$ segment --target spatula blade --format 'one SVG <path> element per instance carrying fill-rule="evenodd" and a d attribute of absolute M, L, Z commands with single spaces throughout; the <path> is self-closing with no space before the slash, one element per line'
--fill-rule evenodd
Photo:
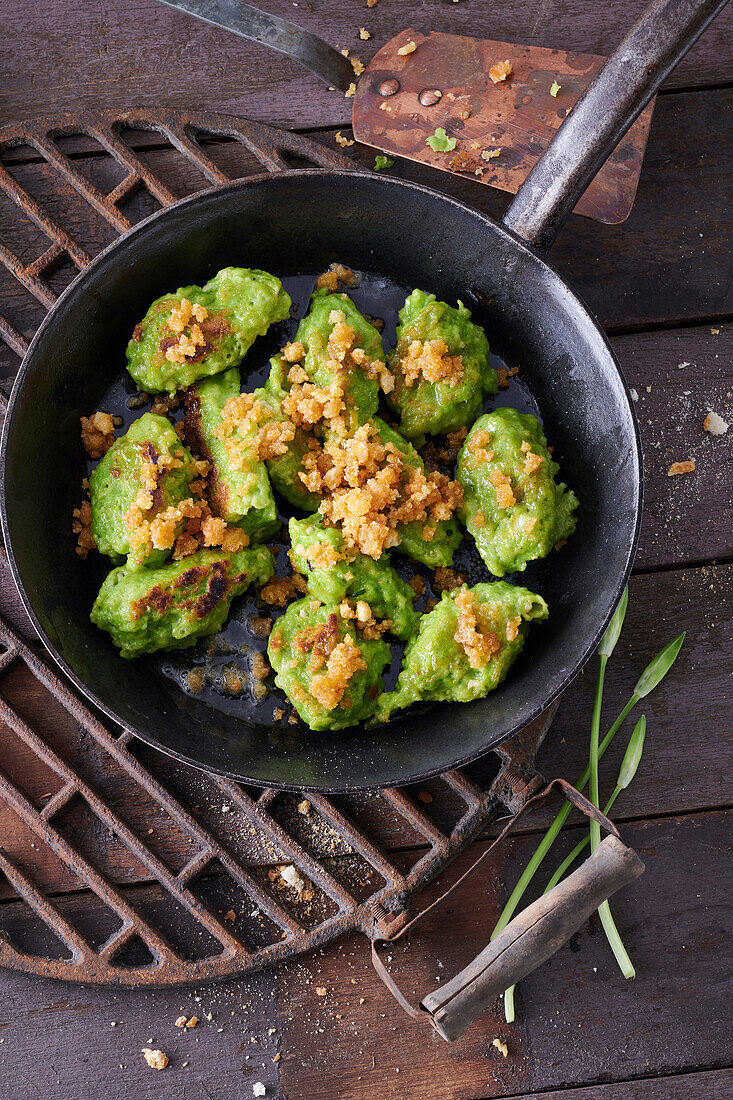
<path fill-rule="evenodd" d="M 353 128 L 356 139 L 378 149 L 446 171 L 467 175 L 489 186 L 515 194 L 570 110 L 606 60 L 600 56 L 434 32 L 425 34 L 410 28 L 391 40 L 374 56 L 358 84 L 353 111 Z M 653 99 L 615 149 L 575 207 L 575 212 L 608 224 L 620 223 L 628 217 L 634 201 L 653 112 Z M 442 127 L 457 142 L 452 152 L 433 151 L 425 139 Z M 507 79 L 495 84 L 488 75 L 494 64 L 509 60 L 513 71 Z"/>

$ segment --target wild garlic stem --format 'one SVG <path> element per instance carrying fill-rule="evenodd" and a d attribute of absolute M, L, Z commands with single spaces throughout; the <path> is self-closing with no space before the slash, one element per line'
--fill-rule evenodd
<path fill-rule="evenodd" d="M 594 806 L 599 807 L 599 738 L 600 720 L 606 667 L 608 660 L 607 654 L 601 652 L 599 660 L 599 670 L 591 726 L 589 762 L 590 774 L 590 785 L 589 792 L 590 800 Z M 590 822 L 590 840 L 591 852 L 595 851 L 601 841 L 600 823 L 591 817 Z"/>
<path fill-rule="evenodd" d="M 635 970 L 622 941 L 611 913 L 608 901 L 604 901 L 599 908 L 598 911 L 605 934 L 621 971 L 626 979 L 631 979 L 635 977 Z"/>
<path fill-rule="evenodd" d="M 505 905 L 499 918 L 491 934 L 491 940 L 508 924 L 534 875 L 562 828 L 572 808 L 572 803 L 565 802 L 557 814 L 527 865 Z M 599 758 L 600 760 L 625 719 L 640 699 L 633 693 L 599 746 Z M 575 785 L 578 790 L 582 791 L 587 783 L 589 776 L 589 767 L 586 767 Z"/>

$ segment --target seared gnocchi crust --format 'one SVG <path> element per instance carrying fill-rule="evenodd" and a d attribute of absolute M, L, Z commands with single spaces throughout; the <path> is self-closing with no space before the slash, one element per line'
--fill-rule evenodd
<path fill-rule="evenodd" d="M 230 416 L 229 431 L 225 432 L 221 416 L 227 403 L 240 397 L 241 384 L 239 369 L 234 367 L 214 377 L 199 381 L 184 394 L 186 440 L 194 451 L 210 462 L 209 483 L 209 498 L 213 511 L 229 523 L 241 527 L 253 541 L 261 541 L 273 535 L 279 528 L 276 504 L 265 465 L 259 456 L 257 411 L 261 408 L 254 394 L 250 403 L 253 414 L 245 429 L 240 428 L 235 416 Z"/>
<path fill-rule="evenodd" d="M 273 323 L 287 318 L 292 304 L 279 279 L 262 270 L 230 267 L 221 270 L 202 287 L 193 285 L 162 296 L 153 303 L 140 323 L 136 325 L 127 348 L 127 369 L 141 389 L 149 393 L 174 392 L 189 386 L 201 378 L 215 375 L 239 363 L 257 337 L 263 335 Z"/>
<path fill-rule="evenodd" d="M 193 645 L 197 638 L 213 634 L 220 630 L 228 614 L 232 600 L 253 584 L 263 585 L 274 573 L 274 562 L 271 552 L 264 546 L 229 553 L 217 550 L 201 550 L 177 562 L 170 562 L 157 568 L 133 570 L 123 567 L 113 570 L 104 581 L 91 612 L 91 621 L 108 633 L 124 658 L 131 658 L 161 650 L 183 649 Z"/>

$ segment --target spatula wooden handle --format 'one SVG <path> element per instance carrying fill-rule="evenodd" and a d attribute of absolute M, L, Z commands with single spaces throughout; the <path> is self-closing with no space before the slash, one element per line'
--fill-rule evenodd
<path fill-rule="evenodd" d="M 420 1004 L 430 1015 L 435 1028 L 448 1042 L 457 1039 L 482 1010 L 505 990 L 525 977 L 553 955 L 586 921 L 599 905 L 619 889 L 635 880 L 644 871 L 644 865 L 636 853 L 614 836 L 607 836 L 580 868 L 517 915 L 495 939 L 463 970 L 449 982 L 426 996 Z"/>

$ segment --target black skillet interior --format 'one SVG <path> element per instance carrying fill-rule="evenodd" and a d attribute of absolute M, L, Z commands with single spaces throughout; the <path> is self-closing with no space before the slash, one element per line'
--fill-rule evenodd
<path fill-rule="evenodd" d="M 580 303 L 547 265 L 502 229 L 475 212 L 431 191 L 381 177 L 312 171 L 262 179 L 197 196 L 150 219 L 101 255 L 75 282 L 41 327 L 25 360 L 14 391 L 4 435 L 3 526 L 13 568 L 25 602 L 53 655 L 94 703 L 144 739 L 193 763 L 257 783 L 336 790 L 408 783 L 477 757 L 532 719 L 561 691 L 589 656 L 624 584 L 635 546 L 640 508 L 640 459 L 636 427 L 628 396 L 607 343 Z M 225 686 L 246 663 L 242 649 L 262 648 L 245 622 L 258 608 L 247 597 L 235 605 L 231 623 L 213 645 L 205 642 L 186 654 L 126 662 L 87 618 L 103 572 L 102 562 L 77 558 L 70 524 L 85 467 L 79 440 L 79 416 L 99 406 L 134 418 L 125 403 L 135 389 L 124 369 L 124 349 L 131 329 L 153 298 L 177 286 L 203 282 L 225 265 L 260 266 L 283 277 L 301 317 L 315 276 L 336 260 L 365 274 L 353 296 L 362 310 L 385 319 L 385 346 L 393 334 L 397 308 L 410 288 L 421 286 L 452 302 L 462 298 L 486 330 L 495 353 L 520 371 L 511 389 L 491 401 L 539 412 L 564 477 L 580 497 L 579 527 L 566 547 L 511 579 L 539 590 L 551 606 L 550 620 L 532 630 L 526 648 L 504 685 L 484 700 L 468 705 L 438 705 L 394 720 L 386 727 L 319 735 L 271 717 L 277 697 L 255 704 L 248 690 L 234 698 Z M 268 357 L 294 329 L 293 320 L 257 343 L 241 368 L 246 387 L 262 378 Z M 468 538 L 458 562 L 473 582 L 486 578 Z M 209 668 L 206 688 L 196 695 L 184 689 L 193 665 Z"/>

